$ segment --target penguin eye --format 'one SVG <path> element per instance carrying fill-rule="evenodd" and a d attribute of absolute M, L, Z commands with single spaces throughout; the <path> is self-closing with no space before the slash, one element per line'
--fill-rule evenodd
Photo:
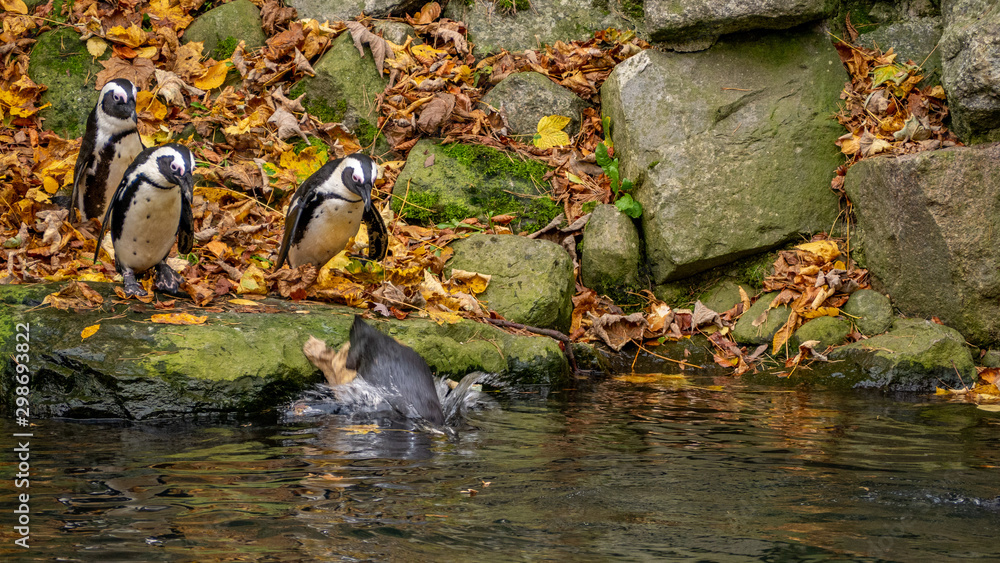
<path fill-rule="evenodd" d="M 176 173 L 180 173 L 182 170 L 182 165 L 175 161 L 171 165 L 171 169 Z"/>
<path fill-rule="evenodd" d="M 353 180 L 358 183 L 364 182 L 363 181 L 363 177 L 359 174 L 356 171 L 353 175 Z"/>
<path fill-rule="evenodd" d="M 113 94 L 115 101 L 120 102 L 122 103 L 126 101 L 126 99 L 125 95 L 117 92 Z"/>

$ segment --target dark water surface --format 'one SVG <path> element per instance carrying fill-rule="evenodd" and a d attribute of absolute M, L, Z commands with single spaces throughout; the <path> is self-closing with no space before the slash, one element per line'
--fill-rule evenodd
<path fill-rule="evenodd" d="M 919 561 L 1000 560 L 1000 417 L 968 405 L 944 404 L 930 397 L 888 398 L 881 395 L 739 387 L 730 379 L 664 377 L 643 382 L 610 380 L 545 396 L 544 390 L 501 401 L 504 408 L 474 413 L 458 439 L 358 425 L 341 416 L 287 423 L 92 423 L 40 421 L 31 440 L 31 550 L 13 547 L 13 453 L 4 447 L 0 559 L 7 561 L 357 561 Z M 7 421 L 2 429 L 7 444 L 16 428 Z"/>

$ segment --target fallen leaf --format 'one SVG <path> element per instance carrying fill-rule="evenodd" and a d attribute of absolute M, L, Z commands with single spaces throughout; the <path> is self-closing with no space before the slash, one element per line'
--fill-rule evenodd
<path fill-rule="evenodd" d="M 350 21 L 345 24 L 362 58 L 364 57 L 364 50 L 363 45 L 368 44 L 373 56 L 378 71 L 380 75 L 383 73 L 385 59 L 394 57 L 392 48 L 388 41 L 373 33 L 362 23 L 355 21 Z"/>
<path fill-rule="evenodd" d="M 96 324 L 87 327 L 81 331 L 81 339 L 86 339 L 95 334 L 100 328 L 100 324 Z"/>
<path fill-rule="evenodd" d="M 169 314 L 155 314 L 150 317 L 151 322 L 161 324 L 184 325 L 197 325 L 204 324 L 207 320 L 208 316 L 196 316 L 186 313 L 173 313 Z"/>
<path fill-rule="evenodd" d="M 563 130 L 572 120 L 568 117 L 556 115 L 543 116 L 537 125 L 537 132 L 533 138 L 533 144 L 540 149 L 546 149 L 569 144 L 569 135 Z"/>

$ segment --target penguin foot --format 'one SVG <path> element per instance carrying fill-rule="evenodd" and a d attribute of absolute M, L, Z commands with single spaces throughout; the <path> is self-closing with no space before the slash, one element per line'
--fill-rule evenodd
<path fill-rule="evenodd" d="M 183 280 L 177 273 L 164 262 L 162 262 L 156 265 L 156 281 L 154 284 L 155 289 L 164 293 L 175 295 L 180 294 L 180 286 Z"/>
<path fill-rule="evenodd" d="M 127 297 L 144 297 L 148 294 L 137 281 L 134 272 L 130 269 L 127 269 L 122 273 L 123 277 L 124 291 Z"/>

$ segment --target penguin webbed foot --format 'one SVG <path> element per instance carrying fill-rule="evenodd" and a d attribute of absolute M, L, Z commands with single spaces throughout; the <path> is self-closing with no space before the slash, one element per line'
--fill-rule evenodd
<path fill-rule="evenodd" d="M 131 268 L 124 268 L 122 274 L 123 278 L 124 292 L 127 297 L 145 297 L 147 293 L 136 279 L 134 272 Z"/>
<path fill-rule="evenodd" d="M 171 268 L 164 261 L 156 265 L 156 280 L 154 284 L 155 289 L 161 292 L 173 295 L 177 295 L 181 294 L 180 288 L 183 278 L 179 275 Z"/>

